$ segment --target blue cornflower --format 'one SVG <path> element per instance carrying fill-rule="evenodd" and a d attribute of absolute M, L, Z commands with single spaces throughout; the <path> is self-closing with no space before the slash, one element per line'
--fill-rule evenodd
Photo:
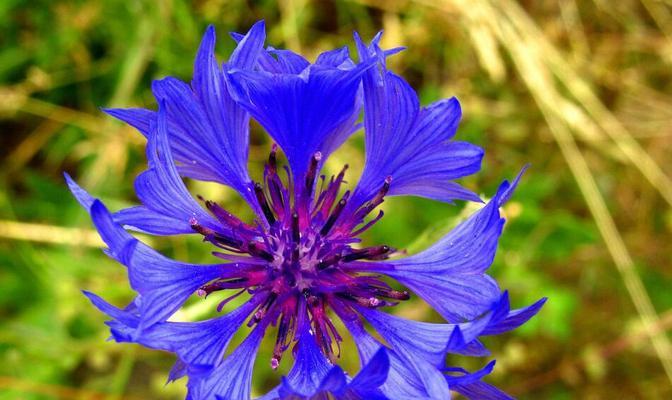
<path fill-rule="evenodd" d="M 107 322 L 114 340 L 174 352 L 178 359 L 169 380 L 188 375 L 188 399 L 249 399 L 254 362 L 263 337 L 276 333 L 270 366 L 275 370 L 290 347 L 295 361 L 286 378 L 262 399 L 338 398 L 343 399 L 446 399 L 452 389 L 471 398 L 508 398 L 504 393 L 480 380 L 492 370 L 494 361 L 475 373 L 445 365 L 447 353 L 486 357 L 489 353 L 478 337 L 503 333 L 523 324 L 541 308 L 545 298 L 526 308 L 511 311 L 507 295 L 486 272 L 492 262 L 504 222 L 498 210 L 511 195 L 519 179 L 502 184 L 494 197 L 481 209 L 425 251 L 405 258 L 388 245 L 361 247 L 357 237 L 383 217 L 382 210 L 372 215 L 388 195 L 420 196 L 445 202 L 457 200 L 481 201 L 477 195 L 450 181 L 479 171 L 483 152 L 478 146 L 453 140 L 461 115 L 459 103 L 454 97 L 422 108 L 412 87 L 385 67 L 385 59 L 401 49 L 380 50 L 378 34 L 368 47 L 355 35 L 360 62 L 352 62 L 346 47 L 322 53 L 313 64 L 294 52 L 264 47 L 265 25 L 259 21 L 246 35 L 232 34 L 238 45 L 227 63 L 220 66 L 214 57 L 215 29 L 208 28 L 197 54 L 191 86 L 172 77 L 154 82 L 152 89 L 159 103 L 158 111 L 139 109 L 109 109 L 104 111 L 137 128 L 147 139 L 148 169 L 138 176 L 134 186 L 142 205 L 112 213 L 65 175 L 74 196 L 88 211 L 108 248 L 105 253 L 127 267 L 130 283 L 138 296 L 123 310 L 86 291 L 85 295 L 112 320 Z M 198 234 L 218 249 L 212 253 L 221 261 L 208 265 L 187 264 L 166 258 L 128 233 L 126 229 L 157 235 Z M 363 125 L 367 158 L 359 183 L 351 190 L 342 191 L 347 165 L 337 175 L 327 178 L 320 173 L 329 155 Z M 213 201 L 201 199 L 204 209 L 188 192 L 181 177 L 221 183 L 237 191 L 257 215 L 253 224 L 240 220 Z M 219 313 L 231 299 L 244 295 L 247 299 L 242 305 L 217 318 L 196 322 L 175 322 L 168 320 L 192 294 L 205 296 L 218 291 L 234 291 L 219 304 Z M 393 278 L 430 304 L 447 323 L 412 322 L 381 311 L 411 297 L 411 293 L 391 287 L 382 276 Z M 253 182 L 247 171 L 249 116 L 261 124 L 274 141 L 261 182 Z M 353 337 L 362 363 L 362 370 L 352 379 L 337 365 L 342 337 L 333 321 L 338 317 Z M 240 345 L 228 353 L 229 342 L 241 327 L 249 332 Z M 365 322 L 378 332 L 384 343 L 368 332 Z M 282 167 L 277 153 L 283 151 L 289 166 Z M 357 123 L 363 108 L 363 124 Z"/>

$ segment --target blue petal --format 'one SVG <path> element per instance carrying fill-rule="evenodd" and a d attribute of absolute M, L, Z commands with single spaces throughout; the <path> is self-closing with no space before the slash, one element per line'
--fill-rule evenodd
<path fill-rule="evenodd" d="M 304 326 L 301 330 L 297 346 L 294 365 L 286 377 L 280 387 L 278 392 L 282 397 L 291 395 L 310 396 L 317 392 L 321 382 L 328 374 L 332 366 L 317 345 L 313 336 L 310 332 L 308 326 Z"/>
<path fill-rule="evenodd" d="M 350 68 L 354 65 L 350 59 L 348 47 L 345 46 L 340 48 L 329 51 L 324 52 L 319 55 L 315 63 L 315 64 L 329 66 L 337 68 Z"/>
<path fill-rule="evenodd" d="M 248 146 L 248 118 L 246 113 L 231 100 L 226 89 L 223 73 L 213 57 L 214 41 L 209 41 L 206 34 L 197 59 L 192 87 L 177 79 L 169 77 L 154 82 L 151 89 L 158 101 L 164 103 L 169 123 L 166 124 L 171 143 L 176 152 L 176 160 L 185 165 L 199 169 L 202 177 L 231 186 L 245 196 L 245 190 L 250 180 L 246 169 Z"/>
<path fill-rule="evenodd" d="M 204 36 L 195 60 L 193 81 L 192 79 L 193 98 L 204 112 L 210 129 L 205 131 L 209 136 L 199 138 L 207 150 L 214 156 L 216 164 L 210 166 L 221 177 L 219 181 L 235 188 L 244 195 L 250 180 L 247 171 L 247 159 L 249 131 L 247 114 L 235 104 L 228 92 L 223 71 L 216 60 L 214 52 L 216 37 L 214 27 L 210 26 Z"/>
<path fill-rule="evenodd" d="M 500 316 L 497 318 L 492 318 L 495 320 L 481 333 L 484 335 L 496 335 L 510 331 L 522 325 L 539 312 L 539 311 L 547 300 L 547 298 L 543 298 L 527 307 L 510 311 L 508 299 L 508 294 L 505 292 L 500 301 Z"/>
<path fill-rule="evenodd" d="M 118 321 L 132 329 L 136 329 L 139 324 L 139 320 L 138 316 L 126 311 L 118 309 L 118 308 L 111 305 L 99 296 L 91 292 L 86 291 L 82 291 L 85 296 L 101 311 L 115 320 Z"/>
<path fill-rule="evenodd" d="M 277 65 L 271 70 L 274 72 L 278 72 L 288 74 L 293 74 L 298 75 L 311 65 L 303 56 L 290 50 L 284 49 L 276 49 L 272 47 L 268 47 L 267 52 L 272 55 Z M 268 58 L 264 59 L 268 61 Z"/>
<path fill-rule="evenodd" d="M 465 385 L 456 385 L 450 388 L 468 399 L 475 400 L 514 400 L 514 398 L 492 385 L 479 381 Z"/>
<path fill-rule="evenodd" d="M 183 362 L 178 358 L 169 372 L 166 384 L 170 383 L 179 379 L 187 375 L 188 373 L 188 366 Z"/>
<path fill-rule="evenodd" d="M 389 195 L 415 195 L 445 201 L 460 199 L 479 201 L 477 195 L 448 181 L 475 173 L 479 170 L 483 152 L 479 147 L 466 143 L 450 141 L 457 129 L 462 114 L 457 99 L 441 100 L 421 110 L 417 94 L 402 78 L 384 69 L 385 54 L 377 45 L 379 35 L 368 49 L 356 35 L 360 58 L 364 62 L 375 60 L 382 64 L 383 72 L 375 68 L 368 70 L 363 79 L 365 114 L 366 161 L 364 171 L 352 201 L 357 206 L 373 197 L 388 176 L 392 178 Z"/>
<path fill-rule="evenodd" d="M 387 268 L 381 264 L 378 271 L 393 277 L 411 289 L 431 305 L 449 322 L 456 322 L 466 319 L 470 320 L 488 311 L 499 298 L 500 291 L 495 281 L 485 273 L 493 261 L 504 222 L 499 213 L 499 208 L 510 194 L 514 186 L 505 181 L 500 187 L 495 197 L 483 208 L 466 220 L 428 249 L 418 254 L 402 259 L 391 261 L 392 268 Z"/>
<path fill-rule="evenodd" d="M 381 347 L 347 386 L 348 393 L 351 393 L 354 398 L 360 398 L 370 400 L 380 400 L 387 399 L 379 389 L 387 380 L 390 368 L 390 359 L 387 351 L 385 347 Z"/>
<path fill-rule="evenodd" d="M 480 370 L 472 373 L 460 368 L 453 368 L 447 369 L 463 374 L 459 376 L 448 375 L 446 378 L 449 383 L 451 390 L 458 392 L 469 399 L 478 400 L 512 400 L 513 398 L 504 392 L 493 386 L 480 381 L 483 377 L 491 373 L 496 362 L 493 360 Z"/>
<path fill-rule="evenodd" d="M 69 174 L 64 173 L 64 177 L 68 186 L 70 191 L 83 208 L 88 211 L 91 207 L 95 199 L 87 191 L 82 188 L 71 178 Z"/>
<path fill-rule="evenodd" d="M 150 137 L 151 125 L 156 119 L 156 112 L 154 111 L 141 108 L 129 108 L 125 109 L 105 108 L 102 111 L 132 126 L 142 133 L 146 137 Z"/>
<path fill-rule="evenodd" d="M 387 380 L 381 387 L 381 392 L 391 400 L 422 399 L 432 399 L 441 400 L 449 398 L 449 390 L 446 382 L 439 370 L 428 362 L 423 360 L 410 358 L 407 354 L 399 354 L 396 349 L 386 349 L 390 365 Z M 362 364 L 365 365 L 371 361 L 381 346 L 379 342 L 366 332 L 360 322 L 346 318 L 342 320 L 350 331 L 357 346 Z"/>
<path fill-rule="evenodd" d="M 265 37 L 263 35 L 263 21 L 254 25 L 250 32 L 254 31 L 255 27 L 261 23 L 262 29 L 261 31 L 262 35 L 258 35 L 259 40 L 255 41 L 255 57 L 248 59 L 252 62 L 244 65 L 235 62 L 235 51 L 230 60 L 230 69 L 253 69 L 256 65 L 260 69 L 269 73 L 286 74 L 299 74 L 307 68 L 310 64 L 304 57 L 290 50 L 280 49 L 276 49 L 270 46 L 265 51 L 262 48 Z M 240 45 L 238 47 L 243 46 L 244 36 L 237 33 L 231 33 L 232 38 Z"/>
<path fill-rule="evenodd" d="M 122 225 L 126 228 L 141 232 L 158 235 L 190 234 L 194 232 L 191 226 L 180 223 L 176 223 L 175 218 L 172 216 L 156 212 L 144 206 L 135 206 L 118 211 L 113 214 L 114 221 Z"/>
<path fill-rule="evenodd" d="M 179 170 L 182 175 L 201 180 L 214 181 L 231 186 L 241 194 L 256 211 L 256 201 L 250 187 L 250 180 L 247 170 L 247 160 L 249 129 L 249 116 L 230 96 L 224 70 L 230 68 L 245 69 L 253 67 L 263 47 L 265 36 L 264 23 L 260 20 L 241 40 L 224 69 L 217 63 L 214 53 L 216 35 L 212 26 L 207 29 L 196 56 L 193 81 L 191 87 L 180 80 L 170 77 L 154 82 L 153 91 L 158 101 L 165 103 L 170 144 L 176 161 L 181 164 Z M 157 120 L 156 112 L 142 109 L 106 109 L 107 113 L 137 128 L 147 137 L 152 137 L 152 125 Z"/>
<path fill-rule="evenodd" d="M 317 346 L 312 336 L 308 333 L 307 337 L 301 336 L 295 364 L 287 377 L 283 377 L 281 386 L 261 399 L 282 398 L 296 398 L 307 399 L 320 394 L 328 393 L 338 399 L 358 399 L 365 398 L 374 400 L 386 398 L 379 389 L 386 381 L 389 368 L 389 359 L 385 348 L 381 347 L 349 384 L 347 374 L 338 366 L 331 366 Z"/>
<path fill-rule="evenodd" d="M 191 232 L 190 222 L 193 218 L 200 224 L 216 231 L 222 231 L 222 226 L 198 204 L 187 190 L 178 173 L 174 163 L 168 141 L 167 130 L 167 115 L 166 107 L 161 103 L 155 131 L 149 141 L 147 149 L 149 169 L 136 178 L 135 185 L 136 194 L 146 208 L 134 210 L 135 221 L 124 219 L 124 224 L 135 227 L 143 231 L 158 234 L 170 229 L 166 225 L 167 219 L 173 218 L 173 234 Z M 162 222 L 159 226 L 155 226 L 157 214 L 163 216 Z"/>
<path fill-rule="evenodd" d="M 201 378 L 191 379 L 188 385 L 189 393 L 187 398 L 194 400 L 245 400 L 250 399 L 250 394 L 253 368 L 259 346 L 264 334 L 264 330 L 257 327 L 250 334 L 225 360 L 208 375 Z"/>
<path fill-rule="evenodd" d="M 235 276 L 239 275 L 239 270 L 233 265 L 220 264 L 216 265 L 199 265 L 182 263 L 166 258 L 147 246 L 139 242 L 113 221 L 112 217 L 101 202 L 95 201 L 91 208 L 92 219 L 101 236 L 109 248 L 108 253 L 117 260 L 128 267 L 130 284 L 142 297 L 140 312 L 142 319 L 139 329 L 144 329 L 158 322 L 164 321 L 178 309 L 191 294 L 204 284 L 217 278 Z"/>
<path fill-rule="evenodd" d="M 250 301 L 229 313 L 220 317 L 209 320 L 197 322 L 166 322 L 158 323 L 142 331 L 137 330 L 140 323 L 140 316 L 120 310 L 106 302 L 94 294 L 85 292 L 94 305 L 114 320 L 109 322 L 113 335 L 118 342 L 133 342 L 141 344 L 145 347 L 172 352 L 176 354 L 189 371 L 203 373 L 218 365 L 223 358 L 224 353 L 235 333 L 258 303 L 258 301 Z"/>
<path fill-rule="evenodd" d="M 216 181 L 220 180 L 216 171 L 211 168 L 208 163 L 217 162 L 200 144 L 194 145 L 194 139 L 197 143 L 199 138 L 194 138 L 190 129 L 185 129 L 181 122 L 182 114 L 176 114 L 168 113 L 167 122 L 170 143 L 174 159 L 181 164 L 179 168 L 181 175 L 205 181 Z M 108 114 L 135 127 L 148 139 L 152 136 L 155 128 L 158 113 L 152 110 L 128 108 L 130 109 L 102 109 Z M 166 80 L 171 81 L 182 87 L 187 87 L 185 84 L 173 78 L 166 78 Z M 155 87 L 160 84 L 154 83 Z"/>
<path fill-rule="evenodd" d="M 496 361 L 492 359 L 485 367 L 478 371 L 471 373 L 461 368 L 446 368 L 446 371 L 460 372 L 463 374 L 458 376 L 448 375 L 445 377 L 451 386 L 455 385 L 464 384 L 462 385 L 473 383 L 479 380 L 485 376 L 491 373 L 494 368 Z"/>
<path fill-rule="evenodd" d="M 465 338 L 460 326 L 472 324 L 471 323 L 459 324 L 454 330 L 453 330 L 445 350 L 448 353 L 466 355 L 464 356 L 480 357 L 489 356 L 490 352 L 479 340 L 475 339 L 468 341 Z M 478 334 L 482 334 L 483 324 L 479 323 L 478 330 Z"/>
<path fill-rule="evenodd" d="M 265 32 L 265 24 L 264 20 L 260 20 L 252 26 L 246 35 L 235 34 L 234 39 L 239 43 L 230 57 L 227 66 L 234 67 L 240 69 L 252 69 L 256 64 L 260 55 L 263 51 L 263 47 L 266 35 Z"/>
<path fill-rule="evenodd" d="M 358 306 L 358 310 L 396 352 L 408 352 L 409 356 L 424 360 L 438 367 L 444 364 L 447 349 L 457 330 L 461 341 L 458 345 L 453 343 L 452 348 L 462 348 L 477 338 L 489 323 L 491 315 L 482 318 L 472 323 L 458 324 L 447 324 L 431 323 L 409 320 L 379 311 Z"/>
<path fill-rule="evenodd" d="M 359 107 L 357 94 L 361 75 L 365 69 L 365 65 L 349 70 L 343 70 L 313 65 L 299 75 L 289 74 L 274 74 L 263 71 L 232 71 L 229 76 L 237 99 L 268 132 L 284 151 L 287 156 L 293 173 L 297 180 L 303 176 L 311 157 L 319 150 L 323 156 L 322 161 L 342 143 L 353 131 L 353 126 L 359 112 Z"/>
<path fill-rule="evenodd" d="M 334 395 L 339 399 L 343 393 L 346 389 L 347 384 L 347 380 L 345 372 L 338 366 L 334 366 L 329 372 L 320 385 L 318 392 L 321 393 L 328 393 Z"/>
<path fill-rule="evenodd" d="M 113 214 L 114 222 L 123 225 L 129 229 L 147 233 L 151 233 L 161 235 L 170 235 L 178 233 L 193 233 L 193 229 L 189 225 L 176 224 L 175 219 L 171 216 L 158 213 L 143 206 L 137 206 L 121 210 Z M 66 173 L 64 173 L 65 180 L 71 192 L 82 207 L 89 211 L 93 203 L 96 199 L 81 187 Z M 149 231 L 142 229 L 149 227 Z"/>

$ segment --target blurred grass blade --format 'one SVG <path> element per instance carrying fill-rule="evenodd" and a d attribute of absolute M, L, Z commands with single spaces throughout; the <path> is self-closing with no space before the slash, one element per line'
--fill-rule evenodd
<path fill-rule="evenodd" d="M 8 239 L 21 240 L 57 244 L 64 244 L 74 246 L 80 245 L 91 247 L 103 247 L 104 244 L 96 232 L 97 231 L 77 228 L 71 228 L 42 224 L 29 223 L 14 221 L 0 220 L 0 237 Z"/>
<path fill-rule="evenodd" d="M 630 133 L 604 105 L 589 86 L 560 53 L 546 38 L 544 34 L 521 7 L 512 1 L 507 0 L 503 6 L 499 6 L 495 14 L 496 18 L 507 18 L 511 23 L 512 29 L 516 32 L 516 36 L 532 50 L 536 50 L 543 61 L 541 65 L 552 71 L 600 127 L 615 143 L 635 168 L 639 169 L 645 178 L 655 187 L 670 206 L 672 206 L 672 180 L 664 173 L 660 167 L 633 137 Z"/>
<path fill-rule="evenodd" d="M 635 269 L 634 263 L 613 220 L 587 163 L 580 151 L 569 127 L 557 112 L 557 100 L 561 97 L 554 85 L 551 72 L 545 62 L 548 58 L 547 48 L 539 46 L 521 33 L 519 23 L 524 18 L 519 18 L 522 11 L 518 6 L 507 0 L 500 2 L 495 6 L 486 1 L 474 2 L 466 2 L 457 0 L 452 2 L 467 16 L 489 22 L 490 27 L 499 39 L 502 46 L 508 50 L 515 65 L 542 112 L 561 151 L 578 184 L 593 217 L 643 323 L 647 327 L 655 350 L 664 368 L 670 382 L 672 382 L 672 347 L 666 335 L 653 329 L 658 320 L 655 310 L 644 286 Z M 596 100 L 592 103 L 592 92 L 581 92 L 592 105 L 594 110 L 602 111 L 603 106 Z M 639 152 L 639 146 L 630 146 L 629 141 L 621 147 L 630 156 Z M 605 109 L 601 117 L 610 121 L 614 117 Z M 611 121 L 615 125 L 620 127 L 620 123 Z"/>

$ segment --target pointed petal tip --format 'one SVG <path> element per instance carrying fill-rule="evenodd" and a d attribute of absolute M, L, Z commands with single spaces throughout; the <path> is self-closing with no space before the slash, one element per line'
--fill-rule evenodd
<path fill-rule="evenodd" d="M 207 57 L 213 54 L 216 40 L 216 32 L 215 28 L 213 24 L 209 24 L 206 28 L 201 40 L 197 53 L 196 60 L 196 65 L 198 65 L 198 60 L 204 56 Z"/>
<path fill-rule="evenodd" d="M 509 304 L 510 302 L 509 290 L 504 290 L 501 295 L 499 301 L 498 299 L 498 304 Z"/>
<path fill-rule="evenodd" d="M 91 213 L 96 215 L 99 216 L 105 215 L 109 215 L 109 212 L 103 202 L 98 199 L 94 199 L 90 207 L 90 209 Z"/>
<path fill-rule="evenodd" d="M 549 298 L 544 296 L 529 306 L 529 308 L 535 310 L 535 314 L 539 312 L 544 305 L 545 305 Z"/>
<path fill-rule="evenodd" d="M 525 173 L 531 164 L 527 163 L 522 168 L 512 182 L 507 181 L 509 180 L 504 180 L 500 186 L 496 195 L 497 199 L 497 205 L 501 206 L 508 201 L 515 191 L 517 186 Z"/>
<path fill-rule="evenodd" d="M 371 359 L 372 361 L 375 360 L 378 362 L 389 363 L 389 356 L 387 350 L 385 346 L 381 346 L 380 348 L 374 355 Z"/>
<path fill-rule="evenodd" d="M 456 325 L 452 332 L 446 345 L 446 349 L 453 350 L 458 350 L 462 348 L 467 344 L 465 341 L 464 336 L 460 327 Z"/>
<path fill-rule="evenodd" d="M 99 296 L 94 293 L 84 289 L 80 290 L 80 291 L 85 297 L 91 301 L 96 298 L 99 298 Z"/>
<path fill-rule="evenodd" d="M 250 30 L 257 29 L 265 29 L 266 24 L 265 23 L 265 19 L 261 19 L 254 23 L 250 29 Z"/>
<path fill-rule="evenodd" d="M 371 42 L 371 44 L 377 46 L 382 38 L 384 31 L 385 30 L 381 29 L 374 36 Z"/>
<path fill-rule="evenodd" d="M 455 112 L 459 113 L 461 118 L 462 112 L 462 108 L 460 100 L 455 96 L 452 96 L 446 100 L 448 104 L 456 108 L 453 112 Z"/>
<path fill-rule="evenodd" d="M 399 47 L 390 48 L 392 49 L 383 50 L 385 57 L 388 57 L 399 53 L 406 50 L 408 48 L 405 46 L 397 46 Z"/>
<path fill-rule="evenodd" d="M 66 172 L 63 172 L 64 178 L 67 186 L 70 191 L 80 205 L 89 212 L 91 207 L 93 203 L 96 199 L 92 196 L 85 190 L 77 184 L 75 180 Z"/>

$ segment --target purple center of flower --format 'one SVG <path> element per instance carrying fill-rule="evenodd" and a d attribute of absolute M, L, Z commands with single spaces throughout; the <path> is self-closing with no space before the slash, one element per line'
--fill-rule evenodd
<path fill-rule="evenodd" d="M 247 291 L 258 305 L 248 323 L 250 327 L 258 324 L 277 326 L 277 336 L 271 366 L 277 368 L 284 352 L 293 341 L 300 318 L 308 317 L 317 343 L 326 356 L 334 363 L 340 352 L 340 344 L 342 340 L 328 314 L 329 307 L 341 310 L 361 306 L 372 308 L 395 305 L 397 300 L 408 300 L 408 292 L 394 290 L 376 275 L 356 273 L 357 262 L 386 259 L 396 250 L 385 245 L 353 249 L 352 244 L 360 242 L 356 237 L 376 223 L 383 215 L 382 210 L 373 218 L 365 222 L 368 215 L 382 203 L 389 189 L 391 178 L 386 178 L 375 196 L 360 206 L 349 204 L 350 190 L 338 197 L 348 165 L 337 175 L 327 180 L 325 176 L 317 176 L 322 156 L 320 152 L 313 154 L 303 180 L 294 182 L 288 168 L 284 168 L 285 180 L 281 179 L 276 156 L 277 149 L 274 145 L 264 169 L 264 183 L 254 183 L 253 189 L 265 221 L 258 221 L 255 226 L 244 223 L 212 201 L 204 200 L 206 206 L 224 225 L 232 228 L 227 234 L 216 232 L 199 224 L 194 218 L 190 221 L 192 228 L 203 235 L 205 240 L 226 251 L 212 254 L 235 263 L 241 274 L 223 279 L 219 279 L 201 287 L 197 293 L 204 296 L 218 290 L 235 289 L 240 290 L 219 304 L 218 311 L 229 301 Z"/>

